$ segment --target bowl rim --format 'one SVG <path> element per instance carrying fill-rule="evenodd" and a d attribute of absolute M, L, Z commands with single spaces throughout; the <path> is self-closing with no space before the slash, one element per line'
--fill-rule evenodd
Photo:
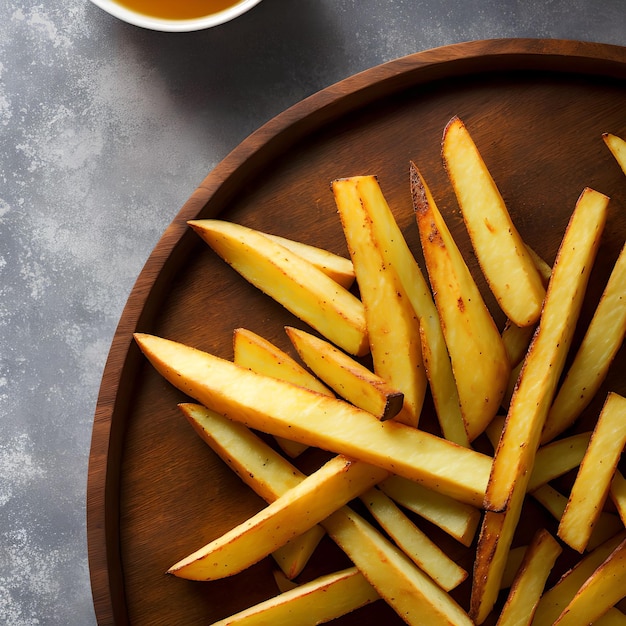
<path fill-rule="evenodd" d="M 135 11 L 120 4 L 115 0 L 91 0 L 91 2 L 111 15 L 129 24 L 151 30 L 166 32 L 188 32 L 202 30 L 223 24 L 230 21 L 248 11 L 258 4 L 262 0 L 241 0 L 232 6 L 212 14 L 197 18 L 176 20 L 154 17 Z"/>

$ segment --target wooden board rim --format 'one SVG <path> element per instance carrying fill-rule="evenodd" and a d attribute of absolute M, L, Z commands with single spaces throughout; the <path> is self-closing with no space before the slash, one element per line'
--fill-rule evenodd
<path fill-rule="evenodd" d="M 279 154 L 292 144 L 318 128 L 367 103 L 412 86 L 454 76 L 508 70 L 537 70 L 625 79 L 626 75 L 626 47 L 608 44 L 552 39 L 495 39 L 454 44 L 409 55 L 363 71 L 326 88 L 294 105 L 262 126 L 241 143 L 211 171 L 189 198 L 162 236 L 143 268 L 130 294 L 114 336 L 105 367 L 95 411 L 87 480 L 87 530 L 90 573 L 95 612 L 99 624 L 128 624 L 119 540 L 119 501 L 120 460 L 124 439 L 124 411 L 129 382 L 139 361 L 139 353 L 132 341 L 132 332 L 149 329 L 151 309 L 156 305 L 151 299 L 158 285 L 164 284 L 187 255 L 192 243 L 186 223 L 189 219 L 219 214 L 238 185 L 264 162 Z"/>

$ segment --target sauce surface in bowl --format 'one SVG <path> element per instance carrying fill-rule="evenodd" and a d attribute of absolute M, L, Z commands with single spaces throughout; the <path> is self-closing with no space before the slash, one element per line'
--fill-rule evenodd
<path fill-rule="evenodd" d="M 118 0 L 118 4 L 137 12 L 152 17 L 166 19 L 181 20 L 199 18 L 217 13 L 238 4 L 242 0 L 185 0 L 183 3 L 175 0 Z"/>

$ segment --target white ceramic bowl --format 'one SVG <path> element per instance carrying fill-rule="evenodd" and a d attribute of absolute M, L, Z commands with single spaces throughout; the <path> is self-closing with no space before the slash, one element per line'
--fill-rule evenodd
<path fill-rule="evenodd" d="M 262 0 L 241 0 L 231 7 L 219 12 L 200 18 L 181 20 L 161 19 L 136 12 L 121 5 L 114 0 L 90 0 L 96 5 L 112 15 L 128 23 L 147 29 L 170 32 L 186 32 L 206 29 L 229 21 L 246 12 L 259 3 Z"/>

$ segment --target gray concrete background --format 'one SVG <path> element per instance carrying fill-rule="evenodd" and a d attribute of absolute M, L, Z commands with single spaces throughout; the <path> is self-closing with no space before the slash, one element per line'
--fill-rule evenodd
<path fill-rule="evenodd" d="M 267 120 L 308 95 L 358 71 L 413 52 L 462 41 L 504 37 L 566 38 L 626 45 L 626 4 L 619 0 L 266 0 L 236 21 L 208 31 L 185 34 L 163 34 L 125 25 L 85 0 L 0 0 L 0 625 L 88 625 L 95 622 L 90 590 L 85 529 L 85 492 L 92 418 L 104 362 L 119 317 L 134 281 L 160 235 L 199 182 L 238 143 Z"/>

